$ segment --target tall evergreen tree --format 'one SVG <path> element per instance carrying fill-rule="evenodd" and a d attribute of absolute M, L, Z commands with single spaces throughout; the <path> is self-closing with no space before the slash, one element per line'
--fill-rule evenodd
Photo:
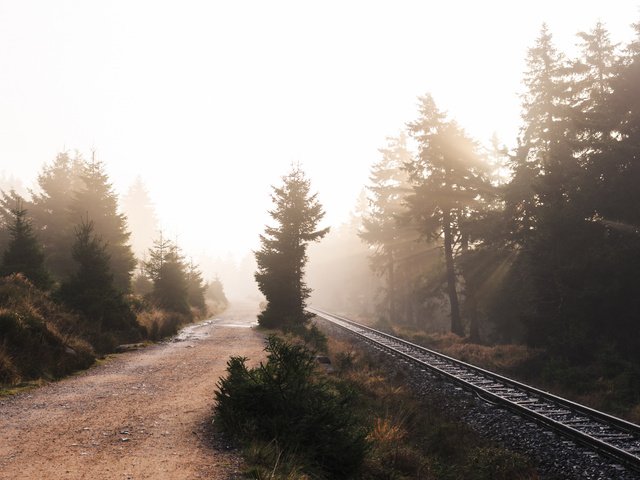
<path fill-rule="evenodd" d="M 486 187 L 484 176 L 485 165 L 477 146 L 455 122 L 446 119 L 445 115 L 438 110 L 431 95 L 419 98 L 419 118 L 408 125 L 410 133 L 418 143 L 418 156 L 407 167 L 411 180 L 414 185 L 413 192 L 408 198 L 409 213 L 425 236 L 432 239 L 441 238 L 443 243 L 446 283 L 450 307 L 451 331 L 458 335 L 464 335 L 464 327 L 461 316 L 458 292 L 458 275 L 455 258 L 459 253 L 460 242 L 462 238 L 462 227 L 475 203 Z"/>
<path fill-rule="evenodd" d="M 260 290 L 264 294 L 268 303 L 265 309 L 258 317 L 259 323 L 267 327 L 295 327 L 303 325 L 310 317 L 304 310 L 310 292 L 304 281 L 304 271 L 307 260 L 306 249 L 310 242 L 318 241 L 328 233 L 328 228 L 317 230 L 317 226 L 324 216 L 324 212 L 316 194 L 310 194 L 310 182 L 299 167 L 293 167 L 290 173 L 282 178 L 282 186 L 273 188 L 272 200 L 275 207 L 269 213 L 278 226 L 267 226 L 264 235 L 260 235 L 261 249 L 255 253 L 258 269 L 254 275 Z"/>
<path fill-rule="evenodd" d="M 53 283 L 44 263 L 44 255 L 40 245 L 34 233 L 31 221 L 27 216 L 27 210 L 23 208 L 22 203 L 19 199 L 11 212 L 13 218 L 12 223 L 8 225 L 10 241 L 4 253 L 2 264 L 0 268 L 0 275 L 5 276 L 14 273 L 22 273 L 39 288 L 48 289 Z"/>
<path fill-rule="evenodd" d="M 82 187 L 81 171 L 82 159 L 77 154 L 72 158 L 66 151 L 58 154 L 51 164 L 45 165 L 38 177 L 38 190 L 31 192 L 33 205 L 30 210 L 34 220 L 34 225 L 42 242 L 46 258 L 46 265 L 56 280 L 61 281 L 69 277 L 74 272 L 74 265 L 69 247 L 74 241 L 74 226 L 84 217 L 72 218 L 69 209 L 74 197 L 75 192 Z"/>
<path fill-rule="evenodd" d="M 123 292 L 129 292 L 132 273 L 136 265 L 135 259 L 129 243 L 130 236 L 125 215 L 118 212 L 118 199 L 110 183 L 103 163 L 92 158 L 92 160 L 83 163 L 81 172 L 82 186 L 76 192 L 70 207 L 71 217 L 77 220 L 88 217 L 93 221 L 96 234 L 104 241 L 109 258 L 110 268 L 114 278 L 114 287 Z"/>
<path fill-rule="evenodd" d="M 138 176 L 122 199 L 122 211 L 126 216 L 131 233 L 130 241 L 132 249 L 138 258 L 142 258 L 153 245 L 153 241 L 156 237 L 160 229 L 154 206 L 151 200 L 142 178 Z"/>
<path fill-rule="evenodd" d="M 96 332 L 117 331 L 127 331 L 135 328 L 135 316 L 125 301 L 122 294 L 114 285 L 114 278 L 111 272 L 109 255 L 105 243 L 96 235 L 93 222 L 85 218 L 75 229 L 75 239 L 72 250 L 72 256 L 77 266 L 76 271 L 61 285 L 59 296 L 70 307 L 80 312 Z"/>
<path fill-rule="evenodd" d="M 523 96 L 522 127 L 515 156 L 512 161 L 512 179 L 505 191 L 506 213 L 511 223 L 512 240 L 519 245 L 529 237 L 529 233 L 537 228 L 543 209 L 554 211 L 566 202 L 567 184 L 576 173 L 577 163 L 573 157 L 569 131 L 573 128 L 572 118 L 571 89 L 568 81 L 569 67 L 565 57 L 557 51 L 547 26 L 543 25 L 535 44 L 528 52 L 527 61 L 528 69 L 523 80 L 527 90 Z"/>
<path fill-rule="evenodd" d="M 511 161 L 512 179 L 505 189 L 505 218 L 510 246 L 513 254 L 508 289 L 503 300 L 517 311 L 513 318 L 524 325 L 530 342 L 538 344 L 563 324 L 559 316 L 559 308 L 565 295 L 562 291 L 563 278 L 557 266 L 562 264 L 567 254 L 566 249 L 572 242 L 584 221 L 578 213 L 574 197 L 581 173 L 580 164 L 574 154 L 578 146 L 577 136 L 581 119 L 578 109 L 570 62 L 554 47 L 552 35 L 544 24 L 535 43 L 528 53 L 524 83 L 527 89 L 522 98 L 522 126 L 516 152 Z"/>
<path fill-rule="evenodd" d="M 589 32 L 579 32 L 578 36 L 581 40 L 581 56 L 573 65 L 574 78 L 572 82 L 572 92 L 574 97 L 576 126 L 578 138 L 577 151 L 583 167 L 588 167 L 593 155 L 603 151 L 613 140 L 611 134 L 616 125 L 612 122 L 611 97 L 613 90 L 612 83 L 620 66 L 620 58 L 616 54 L 616 46 L 611 41 L 607 30 L 601 22 L 597 22 L 593 29 Z"/>
<path fill-rule="evenodd" d="M 407 278 L 408 274 L 405 259 L 411 262 L 418 236 L 416 230 L 406 222 L 400 222 L 401 217 L 407 212 L 406 198 L 412 190 L 408 174 L 405 167 L 411 160 L 411 155 L 407 148 L 405 134 L 401 133 L 397 138 L 388 137 L 388 146 L 379 150 L 383 158 L 372 167 L 369 179 L 369 205 L 362 219 L 362 227 L 359 237 L 374 249 L 370 256 L 372 271 L 386 277 L 386 292 L 383 310 L 386 310 L 391 321 L 398 321 L 402 318 L 407 321 L 408 308 L 401 308 L 400 302 L 404 303 L 408 301 L 411 285 Z"/>
<path fill-rule="evenodd" d="M 180 313 L 189 314 L 189 289 L 186 265 L 178 247 L 172 242 L 164 238 L 161 233 L 159 238 L 154 241 L 154 247 L 149 250 L 149 259 L 144 263 L 146 273 L 153 283 L 153 289 L 150 295 L 151 300 L 162 309 Z"/>
<path fill-rule="evenodd" d="M 187 297 L 189 305 L 200 310 L 200 311 L 204 313 L 206 309 L 205 298 L 205 292 L 208 287 L 203 280 L 202 273 L 191 258 L 186 270 L 187 290 Z"/>

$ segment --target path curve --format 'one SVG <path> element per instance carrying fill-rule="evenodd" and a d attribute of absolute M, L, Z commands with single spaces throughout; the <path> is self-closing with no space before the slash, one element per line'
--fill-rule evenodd
<path fill-rule="evenodd" d="M 232 307 L 223 314 L 185 329 L 173 341 L 157 344 L 137 351 L 120 354 L 100 365 L 77 375 L 32 391 L 9 397 L 0 398 L 0 479 L 90 480 L 107 479 L 137 480 L 142 479 L 229 479 L 236 475 L 240 459 L 236 454 L 210 440 L 209 421 L 216 381 L 224 374 L 227 360 L 232 355 L 247 356 L 253 364 L 263 357 L 263 336 L 250 327 L 255 324 L 257 308 L 241 305 Z"/>

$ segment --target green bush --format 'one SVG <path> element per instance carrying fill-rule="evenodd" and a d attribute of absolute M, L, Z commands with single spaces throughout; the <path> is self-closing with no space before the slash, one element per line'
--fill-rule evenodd
<path fill-rule="evenodd" d="M 346 383 L 330 379 L 318 373 L 313 352 L 303 346 L 292 344 L 270 335 L 266 349 L 268 361 L 254 368 L 247 368 L 245 358 L 233 357 L 228 361 L 227 376 L 219 381 L 216 393 L 216 420 L 226 432 L 241 442 L 257 441 L 274 442 L 287 455 L 295 454 L 310 470 L 325 472 L 329 478 L 350 478 L 359 468 L 367 451 L 366 430 L 357 412 L 354 393 Z"/>

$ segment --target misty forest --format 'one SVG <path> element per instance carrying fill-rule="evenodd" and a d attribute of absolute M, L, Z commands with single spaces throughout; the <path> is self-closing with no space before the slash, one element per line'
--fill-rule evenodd
<path fill-rule="evenodd" d="M 640 39 L 622 47 L 611 44 L 606 28 L 598 22 L 592 30 L 578 34 L 581 56 L 569 58 L 555 48 L 551 33 L 545 25 L 528 53 L 522 100 L 522 123 L 516 149 L 508 150 L 495 136 L 486 146 L 471 137 L 429 94 L 418 97 L 418 112 L 396 136 L 388 137 L 371 169 L 370 181 L 350 223 L 336 227 L 322 244 L 312 247 L 309 277 L 318 305 L 366 316 L 386 328 L 413 333 L 425 341 L 499 346 L 505 344 L 528 346 L 532 364 L 522 366 L 549 382 L 571 383 L 562 387 L 589 390 L 599 381 L 607 383 L 606 389 L 619 395 L 608 408 L 637 405 L 640 400 L 640 336 L 637 274 L 640 270 L 640 188 L 640 104 Z M 334 281 L 337 274 L 345 281 Z"/>
<path fill-rule="evenodd" d="M 196 447 L 221 460 L 201 463 L 198 478 L 214 478 L 240 470 L 244 478 L 361 479 L 502 479 L 575 478 L 511 441 L 489 436 L 463 423 L 454 393 L 415 390 L 416 378 L 378 350 L 360 346 L 320 318 L 325 311 L 428 348 L 638 424 L 640 412 L 640 22 L 630 43 L 616 45 L 602 22 L 577 35 L 576 55 L 557 49 L 551 29 L 544 24 L 528 50 L 521 97 L 521 121 L 517 138 L 474 139 L 431 93 L 416 92 L 416 112 L 379 144 L 378 156 L 370 159 L 369 178 L 345 223 L 328 225 L 322 200 L 333 192 L 317 191 L 302 156 L 283 173 L 260 208 L 269 216 L 253 250 L 239 260 L 184 251 L 178 234 L 163 230 L 143 174 L 121 195 L 110 180 L 108 157 L 65 149 L 45 160 L 31 189 L 13 177 L 0 177 L 0 415 L 10 420 L 1 427 L 12 433 L 23 414 L 35 415 L 29 399 L 91 378 L 91 371 L 129 373 L 122 362 L 139 362 L 146 376 L 115 392 L 132 407 L 126 420 L 105 424 L 118 415 L 116 403 L 90 414 L 101 426 L 69 423 L 65 430 L 92 437 L 73 441 L 88 452 L 111 434 L 119 448 L 132 449 L 147 442 L 181 438 L 179 427 L 152 427 L 172 415 L 188 426 L 188 441 L 214 438 Z M 74 478 L 89 471 L 97 478 L 120 478 L 127 468 L 139 478 L 187 478 L 188 449 L 175 454 L 181 463 L 169 468 L 148 447 L 139 466 L 123 453 L 111 471 L 85 470 L 99 465 L 69 466 Z M 148 418 L 169 382 L 180 382 L 182 395 L 163 412 Z M 41 459 L 13 478 L 64 478 L 45 474 L 54 468 Z M 235 226 L 216 223 L 216 209 L 233 209 L 236 197 L 226 205 L 208 205 L 200 221 L 214 222 L 221 235 Z M 0 478 L 12 461 L 17 452 L 0 445 Z M 205 208 L 186 199 L 183 209 Z M 24 416 L 26 422 L 46 422 L 47 418 Z M 198 230 L 199 225 L 184 223 L 181 230 Z M 152 355 L 165 367 L 150 368 Z M 138 408 L 131 398 L 145 394 Z M 81 408 L 102 408 L 93 400 Z M 57 461 L 70 455 L 49 453 Z"/>

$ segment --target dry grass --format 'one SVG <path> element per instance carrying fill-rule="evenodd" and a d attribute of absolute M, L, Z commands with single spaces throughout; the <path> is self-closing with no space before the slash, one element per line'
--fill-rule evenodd
<path fill-rule="evenodd" d="M 13 360 L 3 346 L 0 346 L 0 385 L 12 386 L 16 385 L 21 381 L 21 377 L 20 373 Z"/>
<path fill-rule="evenodd" d="M 418 344 L 463 361 L 524 382 L 585 405 L 619 416 L 636 423 L 640 422 L 640 405 L 637 400 L 638 394 L 633 395 L 634 385 L 629 383 L 628 365 L 621 364 L 616 368 L 606 370 L 604 366 L 605 362 L 580 365 L 570 365 L 547 356 L 544 350 L 530 348 L 524 345 L 504 344 L 488 346 L 470 343 L 465 339 L 452 334 L 432 334 L 405 328 L 396 328 L 396 335 Z"/>
<path fill-rule="evenodd" d="M 410 479 L 463 478 L 525 480 L 538 478 L 528 461 L 518 454 L 487 444 L 464 426 L 456 421 L 443 405 L 435 401 L 415 397 L 404 381 L 401 371 L 394 374 L 380 369 L 375 359 L 357 349 L 357 345 L 345 340 L 329 338 L 329 351 L 338 375 L 347 380 L 362 394 L 362 406 L 370 419 L 368 439 L 372 447 L 366 459 L 362 478 L 372 479 Z M 478 469 L 486 473 L 471 476 Z"/>
<path fill-rule="evenodd" d="M 0 347 L 0 384 L 10 386 L 39 378 L 54 379 L 91 365 L 95 358 L 92 347 L 77 335 L 80 329 L 78 317 L 65 310 L 51 301 L 48 295 L 38 290 L 22 275 L 18 274 L 0 278 L 0 336 L 2 340 Z"/>
<path fill-rule="evenodd" d="M 152 340 L 158 340 L 162 338 L 176 334 L 181 326 L 189 322 L 192 319 L 186 315 L 173 312 L 169 312 L 155 308 L 151 308 L 138 314 L 137 319 L 138 323 L 146 330 L 148 338 Z"/>

